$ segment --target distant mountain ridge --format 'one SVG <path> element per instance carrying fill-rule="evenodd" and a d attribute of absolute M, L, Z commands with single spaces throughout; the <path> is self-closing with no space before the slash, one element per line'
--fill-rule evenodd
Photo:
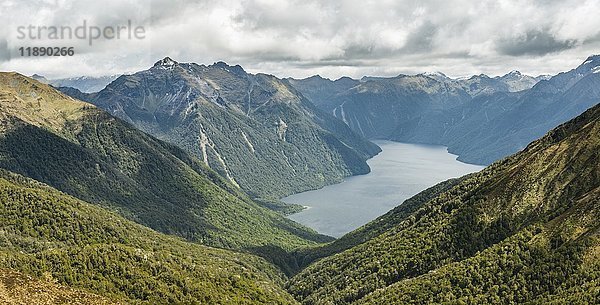
<path fill-rule="evenodd" d="M 51 85 L 55 87 L 67 87 L 74 88 L 84 93 L 92 93 L 97 92 L 105 88 L 108 84 L 120 76 L 118 75 L 113 75 L 98 77 L 83 76 L 67 78 L 57 79 L 50 79 L 50 80 L 43 76 L 35 74 L 30 77 L 43 83 Z"/>
<path fill-rule="evenodd" d="M 119 77 L 100 92 L 93 94 L 84 94 L 68 88 L 62 88 L 63 92 L 92 103 L 148 133 L 185 149 L 255 198 L 276 199 L 293 193 L 316 188 L 338 181 L 349 175 L 362 174 L 370 172 L 366 160 L 381 151 L 378 147 L 355 133 L 346 125 L 334 117 L 318 109 L 288 83 L 266 74 L 248 74 L 239 66 L 230 66 L 221 61 L 209 66 L 190 63 L 179 63 L 167 57 L 159 61 L 150 69 L 133 74 Z"/>
<path fill-rule="evenodd" d="M 596 55 L 588 58 L 577 68 L 551 77 L 547 76 L 531 77 L 516 71 L 494 78 L 482 75 L 459 79 L 451 79 L 440 73 L 427 73 L 410 76 L 405 75 L 389 78 L 366 77 L 360 80 L 339 82 L 313 77 L 302 80 L 289 80 L 292 85 L 309 98 L 320 108 L 343 120 L 356 132 L 368 138 L 393 140 L 407 142 L 444 145 L 449 147 L 449 151 L 458 155 L 461 161 L 479 164 L 487 164 L 518 151 L 553 127 L 574 117 L 600 101 L 598 90 L 598 70 L 600 66 L 600 57 Z"/>
<path fill-rule="evenodd" d="M 504 75 L 492 77 L 483 74 L 460 78 L 452 78 L 439 71 L 431 72 L 426 72 L 415 75 L 399 75 L 398 77 L 415 77 L 422 76 L 431 78 L 439 82 L 446 83 L 462 88 L 474 96 L 481 93 L 506 92 L 515 92 L 530 89 L 539 81 L 548 79 L 552 76 L 546 75 L 542 75 L 535 77 L 523 74 L 516 69 Z M 286 78 L 291 84 L 319 106 L 326 104 L 326 99 L 332 98 L 336 95 L 348 90 L 362 82 L 391 79 L 395 77 L 377 77 L 367 76 L 363 77 L 359 80 L 348 77 L 344 77 L 334 80 L 324 78 L 319 75 L 316 75 L 303 79 Z M 482 80 L 487 80 L 488 84 L 481 85 Z"/>
<path fill-rule="evenodd" d="M 519 71 L 514 70 L 502 76 L 496 77 L 495 78 L 500 80 L 508 86 L 508 92 L 516 92 L 526 90 L 531 88 L 537 83 L 542 80 L 547 80 L 552 76 L 546 75 L 542 75 L 535 77 L 530 76 L 521 74 Z"/>

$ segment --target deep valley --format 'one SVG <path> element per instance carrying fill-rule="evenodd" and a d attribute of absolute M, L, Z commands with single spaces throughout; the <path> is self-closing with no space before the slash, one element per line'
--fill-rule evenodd
<path fill-rule="evenodd" d="M 571 70 L 552 76 L 532 77 L 516 72 L 494 78 L 481 75 L 456 80 L 439 73 L 331 80 L 315 77 L 300 80 L 246 72 L 240 65 L 181 63 L 167 57 L 145 70 L 116 77 L 99 92 L 85 92 L 73 87 L 57 87 L 16 72 L 0 72 L 0 301 L 10 304 L 39 304 L 42 297 L 52 304 L 598 304 L 600 289 L 600 157 L 600 58 L 597 54 Z"/>

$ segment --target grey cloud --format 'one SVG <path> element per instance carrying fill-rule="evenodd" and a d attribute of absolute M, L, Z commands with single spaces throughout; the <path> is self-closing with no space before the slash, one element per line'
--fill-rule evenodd
<path fill-rule="evenodd" d="M 181 22 L 181 16 L 187 11 L 201 12 L 213 10 L 218 2 L 214 0 L 167 0 L 169 1 L 161 0 L 151 0 L 150 3 L 140 3 L 147 8 L 149 13 L 145 22 L 154 26 L 161 26 Z"/>
<path fill-rule="evenodd" d="M 0 38 L 0 62 L 2 62 L 10 60 L 11 56 L 10 55 L 10 49 L 9 51 L 7 40 L 5 39 Z"/>
<path fill-rule="evenodd" d="M 586 39 L 582 41 L 582 44 L 595 44 L 600 43 L 600 28 L 598 32 L 598 33 L 592 37 Z"/>
<path fill-rule="evenodd" d="M 343 59 L 345 60 L 324 60 L 309 62 L 296 62 L 292 64 L 296 67 L 312 68 L 321 67 L 328 67 L 326 66 L 335 67 L 341 66 L 348 67 L 359 67 L 373 64 L 367 61 L 361 60 L 349 60 Z"/>
<path fill-rule="evenodd" d="M 532 55 L 539 56 L 545 55 L 562 51 L 576 47 L 577 43 L 576 39 L 559 40 L 547 31 L 533 30 L 528 31 L 522 36 L 515 39 L 505 39 L 498 41 L 497 48 L 500 53 L 505 55 L 516 56 Z"/>
<path fill-rule="evenodd" d="M 332 6 L 326 2 L 310 0 L 295 0 L 270 2 L 251 0 L 246 0 L 241 2 L 241 9 L 233 16 L 232 20 L 247 29 L 262 30 L 278 29 L 288 31 L 291 35 L 301 29 L 313 29 L 318 28 L 327 29 L 335 18 L 332 14 L 333 10 Z"/>
<path fill-rule="evenodd" d="M 402 50 L 402 51 L 406 53 L 423 52 L 428 52 L 432 50 L 434 38 L 438 31 L 438 26 L 437 26 L 430 22 L 426 22 L 419 27 L 409 35 L 406 43 Z"/>
<path fill-rule="evenodd" d="M 108 0 L 101 2 L 94 0 L 32 0 L 7 6 L 0 1 L 0 17 L 9 15 L 20 21 L 68 24 L 80 22 L 83 17 L 98 25 L 120 24 L 129 18 L 148 27 L 148 40 L 136 42 L 99 41 L 93 48 L 80 47 L 78 53 L 90 59 L 81 60 L 84 67 L 54 63 L 28 64 L 27 60 L 11 60 L 7 68 L 42 73 L 53 65 L 55 72 L 62 68 L 67 77 L 85 71 L 101 71 L 110 67 L 112 73 L 120 67 L 135 69 L 145 68 L 161 57 L 170 56 L 176 59 L 200 63 L 209 63 L 220 60 L 238 63 L 249 69 L 267 69 L 263 72 L 287 76 L 291 73 L 319 73 L 334 78 L 343 76 L 337 73 L 374 74 L 382 71 L 395 75 L 402 72 L 440 70 L 448 74 L 470 72 L 505 72 L 513 69 L 538 71 L 539 61 L 550 59 L 570 67 L 569 58 L 577 57 L 577 61 L 600 46 L 600 22 L 594 15 L 600 8 L 600 0 L 485 1 L 458 0 L 336 1 L 304 0 L 128 0 Z M 0 40 L 4 28 L 14 29 L 14 25 L 0 19 Z"/>
<path fill-rule="evenodd" d="M 382 55 L 380 51 L 374 51 L 374 46 L 371 44 L 359 45 L 361 44 L 352 44 L 344 48 L 344 53 L 341 55 L 334 58 L 325 58 L 322 62 L 329 61 L 333 61 L 341 59 L 351 60 L 356 59 L 368 57 L 373 57 L 377 56 L 378 57 Z"/>
<path fill-rule="evenodd" d="M 382 46 L 378 45 L 378 41 L 366 40 L 359 43 L 353 43 L 346 46 L 342 55 L 324 58 L 324 61 L 328 61 L 344 59 L 349 60 L 367 60 L 391 58 L 404 54 L 420 53 L 424 56 L 430 53 L 434 47 L 434 39 L 438 32 L 438 26 L 430 22 L 426 22 L 420 26 L 409 34 L 404 45 L 400 48 L 396 48 L 388 46 Z"/>

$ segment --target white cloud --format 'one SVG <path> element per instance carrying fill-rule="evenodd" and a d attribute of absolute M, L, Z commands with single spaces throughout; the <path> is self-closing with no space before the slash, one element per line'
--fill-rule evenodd
<path fill-rule="evenodd" d="M 503 74 L 515 68 L 530 74 L 554 73 L 576 66 L 587 56 L 600 50 L 600 19 L 595 16 L 600 9 L 600 0 L 533 1 L 528 0 L 473 1 L 467 0 L 385 1 L 253 0 L 236 1 L 230 0 L 153 0 L 96 1 L 92 0 L 36 0 L 24 2 L 5 0 L 0 2 L 0 41 L 6 38 L 13 60 L 7 61 L 5 56 L 0 56 L 0 70 L 16 70 L 28 74 L 37 73 L 55 77 L 89 74 L 98 75 L 145 69 L 164 56 L 170 56 L 177 60 L 210 63 L 220 60 L 244 66 L 248 71 L 273 73 L 279 76 L 305 77 L 317 73 L 334 79 L 341 76 L 384 75 L 439 70 L 454 76 L 478 73 Z M 43 25 L 79 25 L 83 19 L 98 26 L 122 24 L 130 20 L 147 28 L 146 40 L 97 41 L 91 48 L 83 41 L 29 41 L 27 44 L 75 46 L 78 54 L 75 58 L 47 58 L 43 59 L 19 58 L 16 48 L 26 43 L 15 38 L 16 26 L 28 24 Z"/>

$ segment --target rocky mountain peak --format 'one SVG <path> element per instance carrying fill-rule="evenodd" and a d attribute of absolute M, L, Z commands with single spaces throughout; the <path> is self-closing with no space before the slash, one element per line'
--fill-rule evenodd
<path fill-rule="evenodd" d="M 245 75 L 246 71 L 239 65 L 231 66 L 225 62 L 221 61 L 219 61 L 210 66 L 211 67 L 212 67 L 224 70 L 224 71 L 231 72 L 238 75 Z"/>
<path fill-rule="evenodd" d="M 583 73 L 589 73 L 591 70 L 591 73 L 600 73 L 600 55 L 593 55 L 588 57 L 584 63 L 578 68 L 578 70 L 583 69 Z"/>
<path fill-rule="evenodd" d="M 436 76 L 447 77 L 443 72 L 437 71 L 431 71 L 427 72 L 424 72 L 423 75 L 430 76 Z"/>
<path fill-rule="evenodd" d="M 428 72 L 425 72 L 419 75 L 422 75 L 433 79 L 437 81 L 444 82 L 450 81 L 451 80 L 448 76 L 443 73 L 439 71 L 432 71 Z"/>
<path fill-rule="evenodd" d="M 318 74 L 311 76 L 305 79 L 306 80 L 329 80 L 325 78 L 324 78 Z"/>
<path fill-rule="evenodd" d="M 165 57 L 164 59 L 160 60 L 154 64 L 154 67 L 170 68 L 171 67 L 179 63 L 175 61 L 169 57 Z"/>
<path fill-rule="evenodd" d="M 37 74 L 33 74 L 31 77 L 31 78 L 41 82 L 46 83 L 48 82 L 47 78 L 41 75 Z"/>
<path fill-rule="evenodd" d="M 344 84 L 349 86 L 353 85 L 358 82 L 358 81 L 349 77 L 343 76 L 345 77 L 341 77 L 335 80 L 334 83 L 339 84 Z"/>
<path fill-rule="evenodd" d="M 596 66 L 600 66 L 600 54 L 596 55 L 592 55 L 587 58 L 584 62 L 583 65 L 592 64 L 590 65 Z"/>

